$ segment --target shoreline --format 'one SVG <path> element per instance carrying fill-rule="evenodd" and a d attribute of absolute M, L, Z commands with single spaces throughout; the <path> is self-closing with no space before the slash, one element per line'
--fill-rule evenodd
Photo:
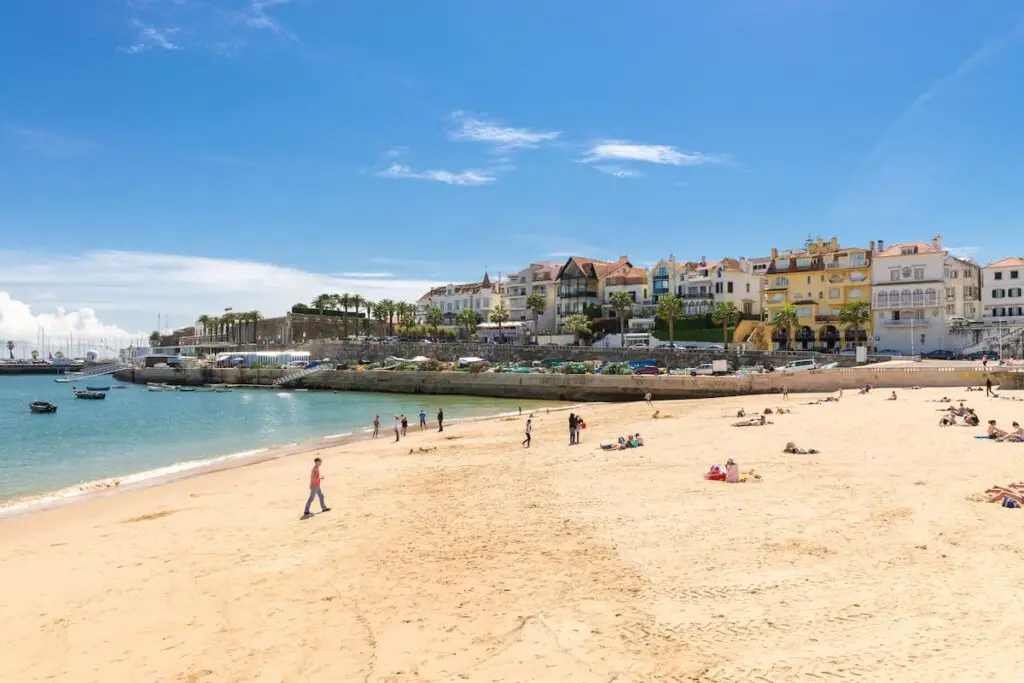
<path fill-rule="evenodd" d="M 16 518 L 124 492 L 160 486 L 182 480 L 245 467 L 297 455 L 307 454 L 323 448 L 345 447 L 369 438 L 373 429 L 364 429 L 321 436 L 302 441 L 269 445 L 231 453 L 179 461 L 160 467 L 86 481 L 56 489 L 22 495 L 6 500 L 0 499 L 0 524 Z M 446 426 L 519 417 L 519 410 L 461 418 L 446 421 Z M 587 405 L 601 405 L 596 403 L 547 406 L 522 412 L 553 411 L 564 411 Z M 391 433 L 382 426 L 382 433 Z M 414 426 L 410 423 L 410 434 Z"/>

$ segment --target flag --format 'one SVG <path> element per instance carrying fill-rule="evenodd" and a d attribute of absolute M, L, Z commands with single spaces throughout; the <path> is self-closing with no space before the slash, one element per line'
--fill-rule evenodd
<path fill-rule="evenodd" d="M 228 312 L 233 311 L 233 307 L 229 306 L 224 309 L 225 312 Z"/>

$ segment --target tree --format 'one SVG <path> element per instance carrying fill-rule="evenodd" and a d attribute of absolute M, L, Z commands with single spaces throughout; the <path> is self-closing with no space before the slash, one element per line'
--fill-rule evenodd
<path fill-rule="evenodd" d="M 469 308 L 461 308 L 456 317 L 456 322 L 464 326 L 467 332 L 467 336 L 471 336 L 474 332 L 477 324 L 477 317 L 475 311 Z"/>
<path fill-rule="evenodd" d="M 400 327 L 404 329 L 407 335 L 416 325 L 416 308 L 414 304 L 402 302 L 397 304 L 398 310 L 398 319 Z"/>
<path fill-rule="evenodd" d="M 798 315 L 795 307 L 791 303 L 787 303 L 780 309 L 774 312 L 772 319 L 773 325 L 777 328 L 781 328 L 785 330 L 785 337 L 788 347 L 792 338 L 792 333 L 798 324 Z M 795 346 L 795 340 L 792 345 Z"/>
<path fill-rule="evenodd" d="M 156 347 L 160 346 L 161 339 L 161 335 L 159 331 L 153 331 L 149 336 L 149 343 L 151 347 Z"/>
<path fill-rule="evenodd" d="M 627 320 L 633 309 L 634 302 L 629 292 L 622 291 L 618 291 L 611 294 L 610 301 L 611 306 L 619 319 L 620 325 L 621 345 L 625 349 L 625 329 Z"/>
<path fill-rule="evenodd" d="M 210 328 L 213 318 L 207 314 L 203 314 L 197 318 L 197 322 L 201 328 L 203 334 L 208 334 L 208 329 Z M 197 334 L 199 331 L 197 329 Z"/>
<path fill-rule="evenodd" d="M 498 303 L 490 314 L 490 322 L 498 324 L 498 335 L 500 343 L 504 341 L 502 325 L 510 320 L 510 314 L 508 308 L 502 303 Z"/>
<path fill-rule="evenodd" d="M 220 317 L 221 325 L 225 328 L 228 340 L 237 343 L 236 331 L 237 333 L 236 324 L 238 321 L 238 314 L 229 312 Z"/>
<path fill-rule="evenodd" d="M 6 343 L 6 347 L 9 353 L 10 359 L 14 361 L 14 351 L 15 345 L 14 341 L 8 340 Z"/>
<path fill-rule="evenodd" d="M 333 305 L 333 295 L 326 293 L 322 293 L 314 298 L 311 303 L 311 307 L 319 311 L 320 315 L 323 315 L 325 310 L 331 309 Z"/>
<path fill-rule="evenodd" d="M 33 361 L 37 361 L 39 357 L 39 351 L 34 349 L 31 352 L 31 357 Z"/>
<path fill-rule="evenodd" d="M 864 301 L 854 301 L 844 304 L 840 309 L 838 315 L 838 319 L 840 323 L 847 325 L 849 329 L 853 331 L 853 337 L 855 345 L 858 340 L 860 330 L 867 324 L 870 319 L 871 314 L 869 305 Z"/>
<path fill-rule="evenodd" d="M 590 332 L 590 320 L 585 314 L 573 314 L 563 320 L 562 326 L 564 333 L 574 334 L 574 344 L 578 345 L 582 334 Z"/>
<path fill-rule="evenodd" d="M 372 314 L 375 309 L 375 303 L 363 297 L 358 297 L 358 303 L 354 304 L 357 315 L 361 304 L 365 314 L 361 321 L 361 323 L 363 334 L 369 334 L 371 324 Z"/>
<path fill-rule="evenodd" d="M 394 335 L 394 323 L 397 312 L 396 303 L 392 300 L 388 299 L 384 299 L 377 304 L 382 307 L 382 310 L 385 314 L 385 319 L 387 323 L 387 333 L 390 337 Z"/>
<path fill-rule="evenodd" d="M 444 322 L 444 313 L 439 307 L 431 307 L 426 314 L 426 324 L 433 329 L 435 339 L 439 336 L 439 330 Z"/>
<path fill-rule="evenodd" d="M 243 314 L 245 321 L 250 327 L 250 335 L 248 335 L 248 339 L 254 344 L 257 340 L 256 332 L 257 330 L 257 324 L 265 318 L 259 310 L 252 310 Z"/>
<path fill-rule="evenodd" d="M 723 329 L 723 345 L 728 349 L 728 329 L 735 326 L 741 318 L 741 313 L 731 301 L 723 301 L 716 304 L 712 314 L 712 321 L 716 324 L 721 325 Z"/>
<path fill-rule="evenodd" d="M 674 343 L 674 321 L 681 316 L 684 309 L 684 303 L 682 298 L 675 294 L 669 293 L 659 300 L 656 311 L 656 316 L 666 322 L 669 332 L 669 342 Z"/>
<path fill-rule="evenodd" d="M 346 293 L 335 295 L 335 303 L 344 313 L 342 320 L 342 339 L 348 339 L 348 326 L 349 322 L 348 313 L 353 304 L 353 295 Z"/>
<path fill-rule="evenodd" d="M 534 331 L 535 337 L 539 330 L 539 317 L 546 311 L 547 303 L 545 297 L 538 293 L 532 293 L 527 298 L 525 304 L 526 308 L 532 312 L 534 317 Z"/>

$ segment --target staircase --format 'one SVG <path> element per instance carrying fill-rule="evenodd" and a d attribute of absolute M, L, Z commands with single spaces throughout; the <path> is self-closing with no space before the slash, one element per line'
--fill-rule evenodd
<path fill-rule="evenodd" d="M 302 379 L 321 372 L 328 368 L 322 365 L 304 368 L 288 374 L 274 380 L 273 386 L 282 387 L 287 387 L 292 386 Z"/>
<path fill-rule="evenodd" d="M 1020 339 L 1024 333 L 1024 327 L 1016 327 L 1000 336 L 991 336 L 960 350 L 960 354 L 966 354 L 982 352 L 990 352 L 997 353 L 1006 345 L 1016 346 L 1020 343 Z"/>
<path fill-rule="evenodd" d="M 117 371 L 130 366 L 119 362 L 109 363 L 109 364 L 93 366 L 86 369 L 75 375 L 76 381 L 92 377 L 112 374 Z"/>

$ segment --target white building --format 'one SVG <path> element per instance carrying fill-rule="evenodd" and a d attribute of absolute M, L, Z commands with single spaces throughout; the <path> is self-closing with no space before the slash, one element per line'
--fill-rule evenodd
<path fill-rule="evenodd" d="M 982 286 L 981 307 L 983 312 L 982 319 L 986 327 L 998 327 L 1004 325 L 1019 326 L 1024 324 L 1024 270 L 1024 257 L 1007 257 L 985 266 L 982 271 Z"/>
<path fill-rule="evenodd" d="M 657 304 L 659 300 L 668 294 L 683 295 L 681 284 L 684 273 L 684 264 L 677 261 L 673 254 L 666 259 L 660 259 L 648 272 L 648 285 L 649 299 L 651 303 Z"/>
<path fill-rule="evenodd" d="M 556 316 L 556 279 L 561 263 L 555 262 L 540 262 L 531 264 L 528 268 L 508 276 L 507 285 L 505 289 L 511 321 L 528 323 L 532 327 L 536 318 L 536 332 L 554 332 Z M 533 293 L 542 296 L 546 304 L 543 312 L 535 316 L 534 311 L 528 309 L 526 305 L 527 300 Z"/>
<path fill-rule="evenodd" d="M 427 312 L 434 307 L 440 309 L 444 315 L 446 325 L 457 325 L 456 319 L 460 311 L 468 308 L 476 312 L 478 322 L 488 322 L 491 311 L 504 301 L 504 290 L 502 286 L 492 282 L 486 273 L 480 282 L 461 284 L 450 284 L 432 289 L 422 296 L 416 303 L 416 321 L 421 324 L 425 323 Z"/>
<path fill-rule="evenodd" d="M 879 351 L 894 350 L 907 354 L 918 354 L 936 350 L 959 350 L 972 341 L 970 323 L 978 318 L 979 288 L 979 270 L 976 264 L 950 255 L 941 245 L 941 236 L 936 236 L 930 243 L 922 242 L 901 243 L 886 247 L 883 241 L 879 241 L 872 260 L 872 297 L 876 346 Z"/>
<path fill-rule="evenodd" d="M 723 258 L 719 261 L 708 263 L 703 257 L 699 263 L 687 265 L 684 276 L 680 284 L 685 305 L 684 314 L 689 315 L 711 313 L 717 303 L 730 302 L 746 316 L 756 316 L 761 314 L 761 291 L 764 278 L 760 275 L 753 272 L 753 263 L 746 259 Z"/>
<path fill-rule="evenodd" d="M 605 279 L 602 306 L 603 304 L 603 314 L 608 317 L 615 317 L 615 311 L 611 308 L 612 295 L 617 292 L 624 292 L 628 294 L 633 302 L 639 306 L 648 300 L 648 270 L 639 266 L 620 269 Z"/>

